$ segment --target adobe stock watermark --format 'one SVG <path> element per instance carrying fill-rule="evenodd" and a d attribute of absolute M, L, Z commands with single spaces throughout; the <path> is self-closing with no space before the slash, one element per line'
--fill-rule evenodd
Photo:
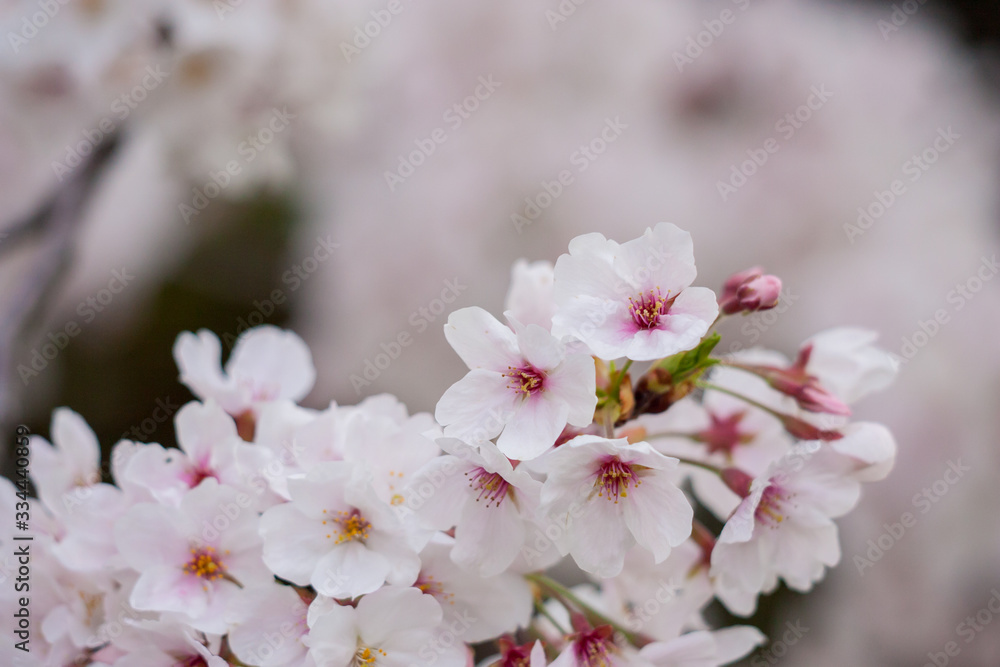
<path fill-rule="evenodd" d="M 957 485 L 972 468 L 962 464 L 961 459 L 947 462 L 948 467 L 940 477 L 914 495 L 910 501 L 917 513 L 908 511 L 901 514 L 897 522 L 883 524 L 883 532 L 875 538 L 867 541 L 868 550 L 863 554 L 854 554 L 853 561 L 861 577 L 904 537 L 908 530 L 917 525 L 920 517 L 927 514 L 946 496 L 953 486 Z"/>
<path fill-rule="evenodd" d="M 739 15 L 735 10 L 728 8 L 721 10 L 716 18 L 703 20 L 702 24 L 704 29 L 688 37 L 683 50 L 674 50 L 673 59 L 678 68 L 678 72 L 683 72 L 685 67 L 692 64 L 704 53 L 706 49 L 710 48 L 729 26 L 735 23 Z M 752 0 L 732 0 L 738 11 L 743 13 L 750 5 Z"/>
<path fill-rule="evenodd" d="M 919 320 L 917 329 L 908 336 L 903 335 L 898 355 L 890 352 L 890 357 L 897 368 L 908 363 L 951 321 L 953 314 L 962 310 L 1000 271 L 1000 263 L 997 259 L 997 254 L 990 257 L 983 256 L 977 270 L 963 282 L 958 283 L 946 294 L 946 302 L 952 308 L 939 308 L 926 320 Z"/>
<path fill-rule="evenodd" d="M 62 161 L 52 161 L 51 166 L 60 183 L 76 168 L 80 166 L 104 139 L 115 131 L 142 102 L 146 100 L 150 93 L 169 77 L 170 73 L 163 70 L 158 66 L 147 66 L 144 75 L 138 84 L 115 99 L 110 106 L 110 114 L 103 117 L 93 127 L 82 131 L 83 139 L 65 148 L 66 155 Z"/>
<path fill-rule="evenodd" d="M 283 272 L 281 278 L 283 284 L 287 286 L 287 290 L 280 287 L 273 288 L 267 296 L 252 302 L 253 308 L 247 316 L 237 318 L 235 332 L 224 332 L 221 337 L 228 349 L 232 349 L 239 335 L 251 328 L 263 324 L 275 311 L 278 307 L 286 302 L 290 294 L 295 292 L 333 255 L 333 251 L 341 247 L 339 243 L 332 242 L 330 234 L 323 237 L 317 237 L 311 252 Z"/>
<path fill-rule="evenodd" d="M 995 587 L 990 590 L 991 596 L 985 605 L 974 614 L 968 616 L 956 626 L 955 633 L 968 645 L 991 624 L 996 616 L 1000 614 L 1000 590 Z M 946 667 L 951 663 L 951 659 L 960 655 L 962 647 L 957 641 L 953 640 L 946 643 L 940 652 L 927 652 L 928 662 L 924 663 L 923 667 Z"/>
<path fill-rule="evenodd" d="M 747 149 L 747 159 L 730 167 L 730 177 L 726 181 L 718 180 L 716 186 L 723 203 L 746 184 L 750 178 L 766 165 L 770 158 L 780 150 L 782 144 L 777 137 L 772 136 L 766 139 L 759 147 Z M 788 142 L 834 95 L 823 83 L 810 87 L 810 93 L 804 102 L 794 110 L 783 115 L 774 125 L 774 130 L 782 141 Z"/>
<path fill-rule="evenodd" d="M 575 177 L 571 169 L 562 169 L 552 181 L 541 180 L 540 188 L 535 194 L 524 199 L 525 207 L 509 216 L 518 234 L 523 233 L 524 228 L 530 225 L 563 194 L 566 188 L 575 182 Z M 614 119 L 606 118 L 600 132 L 594 138 L 578 147 L 568 158 L 571 167 L 575 167 L 577 173 L 583 173 L 595 161 L 608 150 L 609 146 L 616 142 L 628 125 L 621 121 L 618 115 Z"/>
<path fill-rule="evenodd" d="M 937 128 L 937 135 L 930 145 L 904 162 L 901 168 L 903 178 L 895 178 L 885 190 L 876 190 L 873 194 L 873 198 L 867 205 L 858 207 L 858 216 L 855 223 L 844 223 L 844 230 L 849 242 L 854 245 L 856 237 L 861 236 L 875 224 L 897 200 L 907 192 L 910 184 L 916 183 L 961 136 L 949 126 L 945 128 Z"/>
<path fill-rule="evenodd" d="M 927 0 L 904 0 L 902 3 L 894 4 L 888 20 L 880 18 L 877 22 L 877 26 L 884 40 L 888 40 L 891 34 L 901 29 L 909 21 L 910 17 L 916 14 L 922 5 L 926 4 Z"/>
<path fill-rule="evenodd" d="M 25 386 L 47 369 L 49 365 L 68 345 L 70 340 L 81 333 L 84 325 L 89 324 L 112 303 L 116 295 L 122 292 L 135 277 L 125 266 L 112 270 L 106 287 L 87 297 L 77 305 L 76 312 L 82 319 L 69 319 L 59 330 L 48 332 L 46 341 L 40 346 L 31 349 L 29 362 L 18 364 L 16 369 Z"/>
<path fill-rule="evenodd" d="M 567 21 L 570 17 L 574 15 L 578 8 L 588 0 L 559 0 L 558 4 L 555 9 L 546 9 L 544 16 L 552 32 L 556 31 L 561 24 Z"/>
<path fill-rule="evenodd" d="M 209 206 L 210 201 L 219 196 L 232 182 L 233 178 L 238 176 L 243 172 L 243 168 L 251 163 L 274 141 L 276 137 L 288 128 L 297 115 L 287 111 L 287 106 L 280 109 L 272 108 L 271 115 L 266 124 L 250 135 L 236 147 L 236 157 L 226 162 L 223 169 L 209 172 L 209 179 L 202 186 L 193 188 L 190 203 L 183 202 L 178 205 L 179 211 L 187 225 Z"/>
<path fill-rule="evenodd" d="M 415 340 L 414 336 L 423 333 L 433 323 L 440 318 L 469 286 L 460 283 L 457 277 L 445 281 L 440 294 L 426 305 L 420 307 L 412 312 L 407 321 L 412 329 L 405 329 L 389 340 L 380 343 L 381 352 L 364 360 L 363 369 L 360 373 L 351 373 L 349 379 L 357 395 L 379 378 L 402 353 L 404 349 L 410 346 Z"/>
<path fill-rule="evenodd" d="M 767 647 L 760 650 L 753 656 L 750 663 L 752 667 L 766 667 L 775 665 L 789 652 L 790 648 L 794 646 L 809 632 L 810 628 L 803 625 L 801 619 L 794 622 L 785 622 L 785 630 L 781 637 L 768 643 Z"/>
<path fill-rule="evenodd" d="M 341 41 L 339 47 L 347 63 L 351 63 L 353 58 L 361 54 L 363 50 L 372 44 L 393 21 L 395 17 L 402 13 L 406 6 L 401 0 L 389 0 L 384 8 L 370 10 L 369 14 L 372 19 L 354 28 L 352 42 Z"/>
<path fill-rule="evenodd" d="M 35 0 L 38 10 L 22 17 L 18 32 L 8 31 L 7 38 L 14 54 L 18 54 L 20 50 L 53 20 L 63 7 L 69 4 L 72 0 Z"/>
<path fill-rule="evenodd" d="M 398 155 L 398 167 L 394 170 L 385 170 L 383 174 L 390 192 L 395 192 L 396 188 L 403 183 L 436 152 L 438 146 L 445 143 L 449 137 L 448 131 L 455 132 L 480 108 L 481 104 L 490 98 L 503 83 L 495 80 L 491 74 L 478 77 L 478 84 L 469 95 L 454 104 L 443 113 L 442 119 L 448 129 L 437 127 L 426 136 L 414 140 L 415 149 L 404 155 Z"/>

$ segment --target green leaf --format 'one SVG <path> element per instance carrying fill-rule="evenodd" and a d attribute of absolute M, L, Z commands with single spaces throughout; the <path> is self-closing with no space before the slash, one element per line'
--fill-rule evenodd
<path fill-rule="evenodd" d="M 668 372 L 675 382 L 694 374 L 699 374 L 709 367 L 718 363 L 718 359 L 713 359 L 709 356 L 722 338 L 717 332 L 707 337 L 696 348 L 662 359 L 654 365 Z"/>

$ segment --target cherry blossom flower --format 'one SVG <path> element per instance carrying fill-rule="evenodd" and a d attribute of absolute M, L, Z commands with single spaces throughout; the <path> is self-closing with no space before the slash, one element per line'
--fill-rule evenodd
<path fill-rule="evenodd" d="M 175 613 L 183 616 L 189 625 L 205 632 L 222 633 L 226 631 L 225 610 L 240 586 L 250 586 L 267 580 L 271 576 L 261 559 L 261 540 L 257 533 L 257 514 L 249 507 L 249 500 L 234 489 L 221 485 L 210 477 L 186 494 L 177 508 L 141 502 L 130 509 L 115 525 L 115 542 L 127 564 L 141 574 L 131 593 L 130 602 L 135 609 Z"/>
<path fill-rule="evenodd" d="M 123 472 L 123 478 L 148 489 L 158 502 L 177 505 L 188 491 L 210 477 L 226 485 L 248 491 L 254 473 L 265 468 L 270 457 L 268 450 L 245 443 L 238 435 L 236 425 L 232 418 L 210 399 L 204 404 L 194 401 L 183 406 L 175 417 L 176 435 L 180 450 L 164 448 L 157 444 L 140 445 L 130 458 L 128 465 Z"/>
<path fill-rule="evenodd" d="M 785 453 L 794 443 L 780 421 L 767 411 L 721 390 L 705 389 L 700 401 L 688 397 L 670 407 L 669 411 L 637 419 L 632 428 L 639 427 L 652 446 L 662 453 L 719 467 L 736 467 L 753 476 L 763 474 L 769 465 Z M 713 386 L 736 393 L 777 411 L 795 412 L 794 400 L 772 389 L 761 377 L 740 370 L 721 366 L 713 369 L 711 380 Z M 741 500 L 716 474 L 699 466 L 682 464 L 681 468 L 691 478 L 695 496 L 722 521 L 726 520 Z M 732 354 L 732 360 L 746 363 L 782 363 L 782 355 L 754 349 Z"/>
<path fill-rule="evenodd" d="M 555 301 L 557 306 L 552 329 L 555 336 L 573 336 L 588 346 L 595 356 L 608 360 L 623 357 L 638 361 L 658 359 L 695 347 L 718 315 L 719 309 L 714 292 L 704 287 L 691 287 L 696 273 L 691 235 L 668 223 L 660 223 L 638 239 L 619 244 L 595 233 L 577 237 L 570 242 L 569 253 L 561 256 L 555 264 Z"/>
<path fill-rule="evenodd" d="M 825 568 L 839 563 L 840 555 L 836 524 L 832 520 L 853 509 L 859 497 L 860 483 L 845 470 L 845 457 L 819 442 L 807 442 L 795 446 L 771 466 L 766 474 L 754 479 L 743 493 L 745 497 L 724 527 L 712 554 L 711 576 L 715 579 L 718 596 L 732 612 L 747 616 L 755 610 L 757 594 L 774 591 L 780 576 L 793 590 L 806 592 L 822 577 Z"/>
<path fill-rule="evenodd" d="M 477 441 L 486 440 L 500 435 L 497 445 L 506 456 L 521 460 L 533 459 L 552 446 L 566 425 L 585 426 L 591 423 L 596 405 L 596 378 L 594 362 L 588 354 L 570 351 L 547 331 L 537 325 L 522 325 L 508 315 L 511 328 L 507 328 L 480 307 L 459 309 L 450 315 L 444 331 L 447 340 L 470 369 L 467 375 L 448 389 L 438 402 L 435 417 L 444 425 L 446 435 Z"/>
<path fill-rule="evenodd" d="M 95 434 L 80 415 L 65 407 L 54 411 L 51 429 L 53 444 L 38 436 L 32 436 L 30 446 L 31 476 L 42 504 L 51 512 L 53 544 L 52 552 L 65 567 L 80 571 L 97 570 L 117 564 L 113 533 L 115 523 L 127 508 L 128 502 L 121 489 L 101 481 L 101 458 L 99 445 Z"/>
<path fill-rule="evenodd" d="M 375 591 L 385 583 L 400 585 L 413 584 L 420 566 L 417 550 L 423 546 L 402 524 L 390 506 L 377 498 L 370 482 L 370 475 L 362 468 L 348 462 L 330 462 L 316 466 L 303 477 L 288 480 L 292 501 L 269 509 L 260 517 L 260 533 L 264 542 L 263 559 L 277 576 L 301 586 L 312 585 L 318 593 L 337 598 L 351 598 Z"/>
<path fill-rule="evenodd" d="M 506 570 L 520 554 L 530 530 L 537 507 L 541 484 L 520 467 L 515 469 L 491 442 L 482 442 L 478 448 L 456 439 L 442 438 L 437 442 L 448 454 L 433 459 L 415 474 L 408 490 L 409 506 L 430 527 L 439 530 L 448 530 L 455 526 L 455 547 L 450 557 L 460 566 L 474 569 L 482 576 L 494 576 Z"/>
<path fill-rule="evenodd" d="M 255 414 L 266 404 L 279 399 L 300 400 L 308 394 L 315 382 L 315 370 L 309 350 L 298 336 L 293 333 L 266 325 L 246 331 L 238 338 L 224 369 L 221 365 L 221 345 L 217 335 L 207 330 L 201 330 L 196 334 L 185 332 L 178 337 L 174 347 L 174 356 L 181 373 L 180 379 L 201 400 L 214 399 L 227 412 L 237 418 L 248 412 Z"/>
<path fill-rule="evenodd" d="M 677 460 L 660 454 L 645 442 L 630 444 L 627 439 L 613 440 L 582 434 L 551 452 L 535 467 L 549 474 L 542 488 L 540 513 L 552 524 L 562 527 L 562 534 L 556 542 L 563 554 L 569 553 L 582 569 L 602 577 L 614 577 L 622 571 L 626 551 L 637 543 L 652 553 L 657 563 L 666 559 L 672 547 L 679 545 L 690 535 L 693 510 L 685 495 L 675 486 L 670 473 L 677 465 Z"/>
<path fill-rule="evenodd" d="M 443 619 L 441 607 L 435 599 L 417 589 L 387 586 L 361 598 L 356 607 L 333 605 L 310 621 L 310 633 L 305 640 L 310 648 L 309 655 L 317 665 L 325 667 L 347 667 L 353 665 L 362 665 L 366 667 L 424 667 L 432 664 L 441 667 L 465 667 L 467 660 L 465 646 L 460 642 L 447 646 L 436 640 L 435 631 Z"/>

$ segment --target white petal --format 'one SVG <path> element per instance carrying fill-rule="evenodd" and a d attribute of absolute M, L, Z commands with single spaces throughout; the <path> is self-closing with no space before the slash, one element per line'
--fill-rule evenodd
<path fill-rule="evenodd" d="M 646 475 L 641 480 L 641 484 L 629 490 L 629 496 L 618 501 L 623 505 L 625 522 L 639 544 L 652 552 L 657 563 L 661 562 L 669 555 L 671 548 L 678 545 L 690 536 L 692 527 L 693 509 L 682 491 L 675 486 L 664 473 Z"/>
<path fill-rule="evenodd" d="M 466 307 L 451 313 L 444 327 L 445 338 L 470 369 L 482 368 L 503 373 L 510 366 L 518 366 L 521 362 L 514 333 L 485 310 L 478 307 Z"/>
<path fill-rule="evenodd" d="M 299 336 L 290 331 L 285 331 L 271 325 L 263 325 L 249 330 L 240 336 L 226 365 L 226 373 L 239 385 L 245 382 L 251 383 L 255 392 L 265 392 L 254 396 L 252 400 L 269 401 L 281 398 L 298 401 L 307 395 L 315 382 L 316 372 L 309 349 Z"/>
<path fill-rule="evenodd" d="M 550 398 L 543 391 L 524 400 L 506 426 L 496 445 L 507 457 L 518 460 L 528 460 L 536 458 L 553 446 L 567 423 L 569 407 L 565 402 L 554 397 Z"/>
<path fill-rule="evenodd" d="M 484 369 L 474 369 L 444 392 L 436 407 L 435 418 L 445 426 L 446 435 L 458 437 L 471 442 L 490 439 L 496 436 L 511 417 L 520 398 L 507 386 L 508 380 L 501 373 Z"/>

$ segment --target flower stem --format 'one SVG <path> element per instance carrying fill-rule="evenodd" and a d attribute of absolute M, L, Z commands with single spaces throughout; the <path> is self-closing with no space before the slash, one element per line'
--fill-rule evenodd
<path fill-rule="evenodd" d="M 609 625 L 629 642 L 638 647 L 644 645 L 650 641 L 628 630 L 620 624 L 594 609 L 578 597 L 569 589 L 543 573 L 525 574 L 525 578 L 539 586 L 544 591 L 567 606 L 575 607 L 583 613 L 592 625 Z"/>

